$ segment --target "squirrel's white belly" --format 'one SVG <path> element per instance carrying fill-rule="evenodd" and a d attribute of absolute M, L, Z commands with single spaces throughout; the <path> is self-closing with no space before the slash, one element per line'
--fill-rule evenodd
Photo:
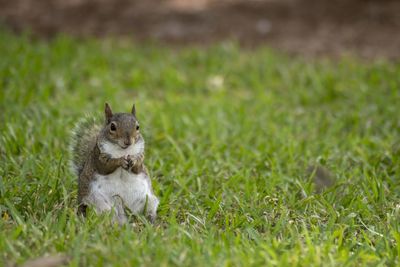
<path fill-rule="evenodd" d="M 121 168 L 119 168 L 109 175 L 102 175 L 96 174 L 95 179 L 91 184 L 91 191 L 88 198 L 89 202 L 96 202 L 96 200 L 101 199 L 108 203 L 112 206 L 114 201 L 113 199 L 116 195 L 120 197 L 124 205 L 130 209 L 132 213 L 136 214 L 142 212 L 146 204 L 146 198 L 153 196 L 145 173 L 135 174 L 127 171 Z M 100 203 L 90 203 L 96 206 Z"/>

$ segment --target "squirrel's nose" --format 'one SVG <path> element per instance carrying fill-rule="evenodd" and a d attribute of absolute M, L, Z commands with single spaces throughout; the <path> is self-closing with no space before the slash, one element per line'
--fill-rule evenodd
<path fill-rule="evenodd" d="M 128 146 L 132 144 L 131 140 L 125 140 L 124 143 L 124 145 Z"/>

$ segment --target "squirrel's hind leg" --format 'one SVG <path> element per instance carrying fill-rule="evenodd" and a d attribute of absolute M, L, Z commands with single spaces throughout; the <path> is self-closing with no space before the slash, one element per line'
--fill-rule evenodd
<path fill-rule="evenodd" d="M 114 222 L 118 222 L 119 225 L 123 225 L 127 223 L 128 221 L 127 217 L 126 217 L 124 209 L 124 205 L 122 199 L 119 195 L 115 195 L 113 196 L 114 206 L 114 213 L 113 220 Z"/>
<path fill-rule="evenodd" d="M 128 222 L 127 218 L 125 214 L 124 207 L 122 200 L 118 195 L 116 195 L 110 198 L 107 197 L 102 194 L 94 194 L 92 193 L 88 199 L 90 202 L 95 208 L 97 214 L 100 214 L 106 212 L 112 212 L 112 221 L 118 223 L 119 225 L 123 225 L 127 223 Z"/>
<path fill-rule="evenodd" d="M 159 201 L 157 197 L 153 195 L 147 195 L 147 204 L 145 212 L 145 214 L 149 221 L 153 224 L 154 224 L 157 216 L 157 210 L 159 203 Z"/>

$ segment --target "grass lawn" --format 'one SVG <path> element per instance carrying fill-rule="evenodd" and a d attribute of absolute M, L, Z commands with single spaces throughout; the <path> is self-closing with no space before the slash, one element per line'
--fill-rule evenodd
<path fill-rule="evenodd" d="M 400 64 L 387 62 L 363 62 L 350 58 L 335 60 L 291 58 L 267 49 L 243 50 L 232 44 L 223 44 L 203 49 L 195 48 L 174 49 L 151 45 L 137 45 L 121 40 L 77 40 L 66 36 L 47 41 L 15 36 L 0 30 L 0 213 L 0 264 L 21 263 L 40 256 L 64 253 L 71 257 L 71 266 L 296 266 L 395 266 L 400 264 Z M 104 101 L 109 101 L 114 111 L 128 112 L 135 101 L 142 132 L 147 143 L 146 159 L 156 193 L 160 199 L 158 223 L 153 226 L 138 218 L 131 218 L 136 226 L 119 227 L 112 225 L 109 216 L 96 216 L 92 210 L 86 222 L 76 216 L 77 179 L 68 167 L 69 137 L 74 124 L 87 114 L 102 116 Z M 313 175 L 306 171 L 309 165 L 319 165 L 329 170 L 335 184 L 316 194 Z"/>

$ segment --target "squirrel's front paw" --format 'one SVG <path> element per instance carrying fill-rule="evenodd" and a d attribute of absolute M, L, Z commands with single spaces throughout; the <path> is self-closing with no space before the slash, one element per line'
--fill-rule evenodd
<path fill-rule="evenodd" d="M 120 159 L 121 163 L 121 167 L 124 169 L 128 170 L 131 167 L 132 163 L 132 159 L 131 161 L 130 157 L 121 157 Z"/>
<path fill-rule="evenodd" d="M 137 157 L 132 156 L 130 159 L 131 159 L 131 167 L 133 167 L 137 165 L 138 163 L 139 162 Z"/>
<path fill-rule="evenodd" d="M 131 156 L 132 162 L 132 166 L 138 166 L 142 163 L 144 159 L 144 155 L 142 154 L 138 154 L 140 155 Z"/>

